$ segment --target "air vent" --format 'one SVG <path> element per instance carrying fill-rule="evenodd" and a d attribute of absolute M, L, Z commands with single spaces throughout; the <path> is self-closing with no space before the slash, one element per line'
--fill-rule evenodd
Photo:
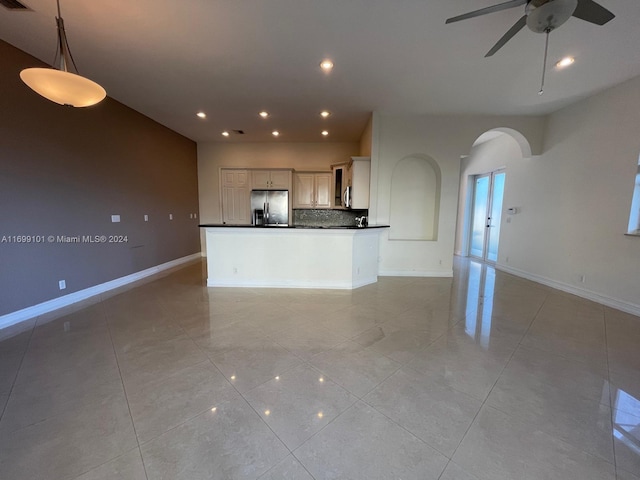
<path fill-rule="evenodd" d="M 242 130 L 232 130 L 234 134 L 243 135 L 246 133 Z"/>
<path fill-rule="evenodd" d="M 8 9 L 13 10 L 30 10 L 29 8 L 16 0 L 0 0 L 0 5 L 1 5 Z"/>

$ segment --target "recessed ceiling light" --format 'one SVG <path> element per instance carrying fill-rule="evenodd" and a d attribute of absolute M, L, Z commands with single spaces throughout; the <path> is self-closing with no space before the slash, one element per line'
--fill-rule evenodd
<path fill-rule="evenodd" d="M 326 130 L 325 130 L 320 133 L 324 136 L 328 136 L 329 134 L 330 133 Z"/>
<path fill-rule="evenodd" d="M 322 111 L 320 114 L 321 117 L 326 118 L 330 116 L 331 114 L 331 112 L 324 110 L 326 111 Z"/>
<path fill-rule="evenodd" d="M 333 62 L 331 60 L 325 59 L 320 63 L 320 67 L 326 72 L 327 72 L 331 71 L 334 66 Z"/>
<path fill-rule="evenodd" d="M 560 68 L 565 68 L 571 65 L 575 62 L 575 58 L 573 57 L 566 57 L 557 62 L 555 67 Z"/>
<path fill-rule="evenodd" d="M 205 112 L 204 112 L 201 111 L 196 114 L 199 118 L 203 119 L 207 116 Z"/>
<path fill-rule="evenodd" d="M 263 118 L 267 118 L 269 115 L 269 113 L 265 111 L 262 111 L 258 114 Z"/>
<path fill-rule="evenodd" d="M 279 131 L 276 130 L 272 132 L 272 135 L 276 137 L 279 136 Z"/>
<path fill-rule="evenodd" d="M 228 137 L 230 135 L 228 131 L 223 131 L 222 134 L 223 136 Z"/>

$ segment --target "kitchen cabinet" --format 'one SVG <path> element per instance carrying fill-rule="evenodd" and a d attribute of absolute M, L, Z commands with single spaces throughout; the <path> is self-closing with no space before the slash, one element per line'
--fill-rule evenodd
<path fill-rule="evenodd" d="M 351 161 L 339 164 L 332 165 L 333 175 L 332 183 L 333 188 L 332 201 L 332 208 L 341 209 L 369 209 L 370 179 L 370 157 L 351 157 Z"/>
<path fill-rule="evenodd" d="M 291 190 L 292 182 L 292 170 L 288 169 L 269 169 L 265 170 L 251 170 L 251 188 L 259 190 Z"/>
<path fill-rule="evenodd" d="M 294 176 L 295 180 L 294 197 L 294 208 L 305 209 L 309 209 L 313 208 L 320 209 L 328 209 L 332 207 L 332 185 L 333 177 L 331 172 L 297 172 Z"/>
<path fill-rule="evenodd" d="M 246 225 L 251 224 L 250 205 L 250 196 L 249 173 L 246 169 L 220 169 L 222 222 L 225 224 L 240 225 Z"/>

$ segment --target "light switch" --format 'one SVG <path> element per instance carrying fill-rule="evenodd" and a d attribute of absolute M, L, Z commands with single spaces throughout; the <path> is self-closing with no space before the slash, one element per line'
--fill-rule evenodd
<path fill-rule="evenodd" d="M 112 223 L 119 223 L 121 221 L 120 216 L 121 215 L 111 215 L 111 219 Z"/>
<path fill-rule="evenodd" d="M 171 214 L 169 214 L 169 219 L 172 220 L 173 220 L 173 215 Z"/>
<path fill-rule="evenodd" d="M 148 222 L 149 218 L 147 214 L 145 214 L 144 217 L 144 221 L 147 222 Z"/>

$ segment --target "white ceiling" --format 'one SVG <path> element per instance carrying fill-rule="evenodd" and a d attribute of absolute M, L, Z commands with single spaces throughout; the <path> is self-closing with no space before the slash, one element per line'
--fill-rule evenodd
<path fill-rule="evenodd" d="M 574 18 L 551 34 L 549 63 L 571 54 L 577 62 L 565 71 L 549 70 L 544 97 L 538 97 L 545 37 L 524 29 L 491 59 L 483 56 L 525 11 L 521 7 L 445 26 L 445 19 L 505 0 L 67 0 L 60 0 L 71 49 L 81 73 L 103 85 L 110 96 L 195 141 L 351 141 L 358 140 L 371 111 L 395 114 L 544 114 L 640 74 L 640 0 L 600 0 L 601 4 L 616 14 L 616 18 L 602 28 Z M 0 38 L 50 64 L 55 57 L 55 0 L 21 0 L 34 11 L 16 12 L 0 7 Z M 329 76 L 321 71 L 318 63 L 327 56 L 336 64 Z M 219 133 L 226 129 L 244 129 L 247 135 L 225 139 Z M 258 111 L 265 109 L 273 114 L 267 121 L 257 117 Z M 327 108 L 334 114 L 324 121 L 317 114 Z M 201 109 L 209 115 L 203 122 L 194 115 Z M 282 132 L 277 140 L 269 133 L 275 128 Z M 325 128 L 332 133 L 325 139 L 319 133 Z"/>

